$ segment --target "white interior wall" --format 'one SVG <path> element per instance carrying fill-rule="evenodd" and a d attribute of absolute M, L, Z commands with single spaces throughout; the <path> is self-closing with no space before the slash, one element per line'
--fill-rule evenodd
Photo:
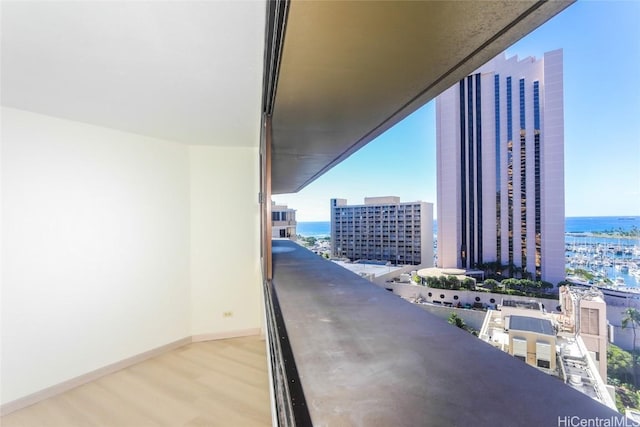
<path fill-rule="evenodd" d="M 1 400 L 3 404 L 188 336 L 230 335 L 260 328 L 262 319 L 260 279 L 258 182 L 258 149 L 185 145 L 8 108 L 2 108 L 2 168 L 2 323 Z"/>
<path fill-rule="evenodd" d="M 191 318 L 193 335 L 218 334 L 231 331 L 243 331 L 260 328 L 262 311 L 261 307 L 260 234 L 260 213 L 258 201 L 259 183 L 258 149 L 204 146 L 191 146 L 189 150 L 191 178 Z"/>
<path fill-rule="evenodd" d="M 2 348 L 1 377 L 2 403 L 6 403 L 94 370 L 190 335 L 189 238 L 189 165 L 188 146 L 8 108 L 2 108 Z"/>

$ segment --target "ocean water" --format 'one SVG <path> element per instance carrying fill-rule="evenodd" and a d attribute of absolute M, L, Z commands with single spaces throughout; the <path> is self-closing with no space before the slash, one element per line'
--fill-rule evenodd
<path fill-rule="evenodd" d="M 629 231 L 635 228 L 640 229 L 640 216 L 634 216 L 632 217 L 567 217 L 565 220 L 565 232 L 581 234 L 583 233 L 604 232 L 610 230 L 618 230 Z M 297 233 L 304 236 L 323 237 L 330 236 L 330 221 L 322 221 L 320 222 L 299 222 L 297 226 Z M 437 220 L 434 220 L 434 234 L 437 234 Z"/>
<path fill-rule="evenodd" d="M 565 231 L 569 233 L 579 233 L 602 232 L 610 230 L 618 230 L 629 231 L 633 229 L 633 227 L 640 229 L 640 216 L 623 216 L 617 217 L 569 217 L 565 218 Z"/>
<path fill-rule="evenodd" d="M 623 231 L 640 230 L 640 216 L 629 217 L 616 216 L 612 217 L 565 217 L 565 241 L 569 248 L 578 246 L 591 247 L 604 244 L 608 248 L 629 248 L 640 247 L 640 238 L 627 239 L 595 236 L 591 233 L 618 232 Z M 330 236 L 330 221 L 320 222 L 299 222 L 297 226 L 297 233 L 302 236 L 325 237 Z M 604 272 L 611 279 L 621 278 L 627 286 L 640 287 L 640 278 L 622 271 L 617 271 L 612 266 Z M 621 261 L 630 261 L 632 256 L 626 254 L 615 258 Z M 437 221 L 434 221 L 434 237 L 437 236 Z M 569 251 L 567 255 L 573 255 Z"/>

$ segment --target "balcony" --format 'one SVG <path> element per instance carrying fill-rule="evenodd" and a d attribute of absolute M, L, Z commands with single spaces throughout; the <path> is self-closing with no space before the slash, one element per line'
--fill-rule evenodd
<path fill-rule="evenodd" d="M 396 426 L 455 425 L 514 425 L 547 426 L 558 425 L 558 417 L 578 416 L 585 419 L 622 417 L 615 412 L 577 391 L 435 317 L 414 305 L 291 242 L 274 240 L 274 277 L 268 294 L 277 301 L 277 313 L 283 325 L 279 332 L 270 331 L 270 340 L 286 344 L 291 354 L 278 370 L 286 372 L 283 382 L 291 385 L 292 395 L 276 400 L 289 403 L 298 423 L 310 422 L 314 425 Z M 287 412 L 281 403 L 277 409 L 280 417 Z"/>

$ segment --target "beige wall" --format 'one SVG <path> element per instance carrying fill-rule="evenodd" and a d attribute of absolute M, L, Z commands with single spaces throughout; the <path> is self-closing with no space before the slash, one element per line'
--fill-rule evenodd
<path fill-rule="evenodd" d="M 563 314 L 567 317 L 563 320 L 567 325 L 570 331 L 579 333 L 588 351 L 597 353 L 597 360 L 593 360 L 597 367 L 601 377 L 606 383 L 607 373 L 607 359 L 606 355 L 609 338 L 608 323 L 608 316 L 617 312 L 622 312 L 622 309 L 614 309 L 612 313 L 608 313 L 607 306 L 604 300 L 598 297 L 583 298 L 578 301 L 579 296 L 569 291 L 569 287 L 561 287 L 560 295 L 563 308 Z M 581 312 L 578 311 L 578 303 L 581 309 L 586 309 L 597 310 L 597 331 L 592 331 L 588 321 L 580 316 Z M 615 335 L 619 340 L 618 331 L 616 330 Z M 580 327 L 576 328 L 578 322 L 582 323 Z"/>
<path fill-rule="evenodd" d="M 607 352 L 608 334 L 606 310 L 606 304 L 601 300 L 581 300 L 580 305 L 581 309 L 586 309 L 597 310 L 598 327 L 597 334 L 589 333 L 581 327 L 580 330 L 580 335 L 586 347 L 590 352 L 597 353 L 598 360 L 593 361 L 598 367 L 601 378 L 606 382 L 607 376 Z"/>
<path fill-rule="evenodd" d="M 536 345 L 537 342 L 543 342 L 548 344 L 551 346 L 550 369 L 555 371 L 556 367 L 555 345 L 556 341 L 555 336 L 539 334 L 529 331 L 513 330 L 509 330 L 509 354 L 514 355 L 514 348 L 513 339 L 516 338 L 525 339 L 527 343 L 527 358 L 526 363 L 537 368 Z"/>
<path fill-rule="evenodd" d="M 260 259 L 258 185 L 258 150 L 251 148 L 193 146 L 189 148 L 191 193 L 191 332 L 195 335 L 259 328 L 261 324 L 261 282 Z M 234 203 L 219 203 L 223 199 Z"/>

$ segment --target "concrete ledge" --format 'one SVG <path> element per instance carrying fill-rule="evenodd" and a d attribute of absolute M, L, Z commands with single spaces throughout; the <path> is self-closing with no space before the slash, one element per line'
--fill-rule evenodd
<path fill-rule="evenodd" d="M 387 426 L 440 426 L 444 425 L 503 426 L 555 426 L 559 418 L 577 416 L 583 419 L 611 419 L 621 415 L 557 380 L 500 351 L 414 305 L 308 251 L 274 251 L 274 285 L 280 304 L 313 425 Z M 274 247 L 286 247 L 294 243 L 276 240 Z"/>

